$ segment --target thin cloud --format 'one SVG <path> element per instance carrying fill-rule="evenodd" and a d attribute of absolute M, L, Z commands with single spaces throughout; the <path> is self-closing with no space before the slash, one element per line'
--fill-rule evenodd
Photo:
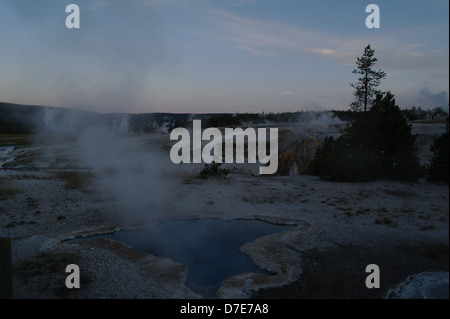
<path fill-rule="evenodd" d="M 318 54 L 326 56 L 334 56 L 338 53 L 336 51 L 328 49 L 309 49 L 310 52 L 318 53 Z"/>
<path fill-rule="evenodd" d="M 262 51 L 245 45 L 241 45 L 237 47 L 238 51 L 244 52 L 249 56 L 255 57 L 260 56 L 269 56 L 274 57 L 278 54 L 267 51 Z"/>
<path fill-rule="evenodd" d="M 353 61 L 356 49 L 360 50 L 365 45 L 367 45 L 366 40 L 360 39 L 344 39 L 330 33 L 326 33 L 311 29 L 297 27 L 263 20 L 251 19 L 238 15 L 227 10 L 209 6 L 203 7 L 203 14 L 200 9 L 198 18 L 203 20 L 211 27 L 207 30 L 197 30 L 195 33 L 200 36 L 210 39 L 212 38 L 223 43 L 228 43 L 233 44 L 241 51 L 251 56 L 276 56 L 280 57 L 290 55 L 310 55 L 322 58 L 333 59 L 340 63 L 349 64 L 351 58 Z M 324 48 L 320 47 L 325 43 L 329 44 L 330 48 Z"/>
<path fill-rule="evenodd" d="M 250 19 L 227 10 L 208 5 L 199 8 L 199 19 L 206 20 L 211 29 L 198 31 L 197 35 L 215 39 L 224 43 L 230 43 L 249 56 L 273 56 L 280 57 L 292 55 L 311 56 L 345 65 L 354 65 L 356 59 L 362 52 L 364 47 L 370 42 L 376 50 L 378 55 L 382 52 L 383 60 L 388 67 L 407 68 L 418 68 L 422 69 L 433 68 L 438 64 L 442 66 L 449 66 L 443 60 L 448 57 L 448 52 L 434 53 L 427 49 L 428 45 L 424 43 L 408 43 L 411 31 L 401 28 L 394 30 L 389 34 L 375 35 L 367 39 L 367 35 L 355 36 L 341 36 L 336 34 L 298 26 L 255 19 Z M 414 30 L 416 39 L 421 33 L 425 42 L 427 38 L 425 35 L 433 31 L 432 28 L 418 28 Z"/>
<path fill-rule="evenodd" d="M 289 90 L 284 91 L 279 94 L 286 95 L 293 95 L 297 93 L 297 90 L 293 89 L 289 89 Z"/>

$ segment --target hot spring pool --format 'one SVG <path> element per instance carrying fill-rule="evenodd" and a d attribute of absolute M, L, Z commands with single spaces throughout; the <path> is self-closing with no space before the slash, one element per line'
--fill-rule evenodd
<path fill-rule="evenodd" d="M 124 230 L 105 235 L 95 236 L 89 238 L 107 238 L 124 243 L 139 251 L 162 257 L 167 257 L 186 266 L 188 270 L 186 286 L 208 298 L 213 298 L 222 281 L 229 277 L 242 273 L 249 272 L 261 273 L 269 275 L 270 273 L 261 269 L 246 255 L 239 251 L 239 247 L 259 237 L 278 232 L 295 227 L 294 225 L 276 225 L 261 221 L 249 220 L 239 220 L 225 221 L 213 219 L 193 219 L 188 220 L 171 220 L 133 230 Z"/>

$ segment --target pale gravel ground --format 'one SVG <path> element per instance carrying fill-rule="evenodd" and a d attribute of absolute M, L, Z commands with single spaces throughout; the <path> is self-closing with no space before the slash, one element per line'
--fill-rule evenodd
<path fill-rule="evenodd" d="M 232 167 L 230 176 L 223 180 L 200 180 L 194 177 L 199 168 L 191 166 L 178 167 L 170 176 L 170 181 L 159 186 L 165 191 L 164 208 L 155 212 L 150 209 L 144 216 L 147 222 L 177 218 L 203 218 L 210 217 L 223 219 L 248 218 L 303 221 L 310 225 L 311 232 L 299 239 L 293 235 L 284 239 L 285 246 L 292 246 L 292 256 L 279 261 L 288 263 L 302 251 L 313 247 L 324 249 L 338 245 L 389 246 L 401 243 L 416 242 L 449 245 L 449 202 L 448 185 L 429 184 L 423 181 L 412 183 L 381 181 L 366 183 L 330 183 L 311 176 L 277 177 L 264 177 L 252 174 L 256 167 L 242 165 Z M 183 266 L 161 258 L 133 253 L 119 245 L 112 247 L 108 244 L 91 242 L 78 243 L 60 242 L 61 238 L 69 238 L 78 232 L 130 226 L 130 222 L 118 213 L 114 201 L 98 192 L 95 183 L 83 189 L 65 189 L 63 181 L 57 178 L 53 170 L 41 169 L 35 171 L 15 170 L 0 171 L 0 183 L 20 190 L 19 194 L 12 195 L 0 202 L 0 232 L 12 237 L 13 264 L 16 269 L 14 279 L 14 298 L 195 298 L 202 297 L 187 289 L 183 284 L 187 269 Z M 81 289 L 68 293 L 57 289 L 63 286 L 66 275 L 63 268 L 52 272 L 39 264 L 39 255 L 43 251 L 49 256 L 67 255 L 67 262 L 77 263 L 89 282 Z M 374 221 L 389 218 L 396 225 L 378 224 Z M 154 143 L 153 137 L 144 137 L 144 143 Z M 235 296 L 244 297 L 237 288 Z M 281 242 L 280 238 L 276 237 L 273 241 Z M 161 142 L 161 135 L 155 139 Z M 58 219 L 62 215 L 66 219 Z"/>

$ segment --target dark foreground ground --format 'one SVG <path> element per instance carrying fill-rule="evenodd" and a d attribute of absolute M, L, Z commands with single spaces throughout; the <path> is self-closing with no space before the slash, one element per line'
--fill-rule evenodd
<path fill-rule="evenodd" d="M 448 261 L 449 259 L 448 248 L 445 244 L 415 243 L 397 243 L 391 246 L 383 245 L 379 247 L 369 247 L 354 245 L 343 245 L 324 251 L 313 249 L 306 251 L 301 262 L 303 272 L 299 280 L 286 286 L 272 289 L 260 289 L 252 298 L 273 299 L 290 299 L 294 298 L 305 299 L 381 299 L 385 297 L 387 291 L 406 279 L 410 275 L 428 271 L 449 271 Z M 366 266 L 370 264 L 377 264 L 380 269 L 380 289 L 368 289 L 364 283 L 369 273 L 365 273 Z M 442 293 L 448 300 L 448 286 Z"/>

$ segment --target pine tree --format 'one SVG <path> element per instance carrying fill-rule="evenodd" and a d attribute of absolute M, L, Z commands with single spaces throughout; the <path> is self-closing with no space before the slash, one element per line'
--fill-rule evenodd
<path fill-rule="evenodd" d="M 377 94 L 372 107 L 367 113 L 359 113 L 353 122 L 346 129 L 341 136 L 336 139 L 332 137 L 326 138 L 317 151 L 310 172 L 323 178 L 338 181 L 368 181 L 383 178 L 398 180 L 414 181 L 422 177 L 424 172 L 417 155 L 416 135 L 411 134 L 411 126 L 403 115 L 395 100 L 394 96 L 390 91 Z M 448 146 L 447 148 L 447 165 L 448 163 Z"/>
<path fill-rule="evenodd" d="M 367 142 L 370 148 L 382 156 L 380 158 L 383 169 L 384 177 L 400 180 L 408 180 L 413 181 L 423 177 L 424 172 L 419 160 L 417 153 L 418 149 L 416 141 L 417 135 L 413 135 L 411 129 L 412 128 L 396 103 L 394 95 L 390 91 L 377 94 L 368 116 L 373 120 L 373 128 L 370 133 L 370 137 Z"/>
<path fill-rule="evenodd" d="M 354 95 L 356 100 L 350 104 L 352 111 L 362 111 L 366 112 L 376 96 L 380 91 L 375 89 L 379 86 L 382 79 L 386 78 L 386 73 L 380 70 L 376 71 L 372 69 L 377 59 L 373 57 L 375 50 L 371 49 L 369 44 L 365 49 L 362 57 L 357 58 L 357 68 L 351 73 L 362 75 L 358 79 L 356 83 L 350 84 L 355 90 Z"/>

